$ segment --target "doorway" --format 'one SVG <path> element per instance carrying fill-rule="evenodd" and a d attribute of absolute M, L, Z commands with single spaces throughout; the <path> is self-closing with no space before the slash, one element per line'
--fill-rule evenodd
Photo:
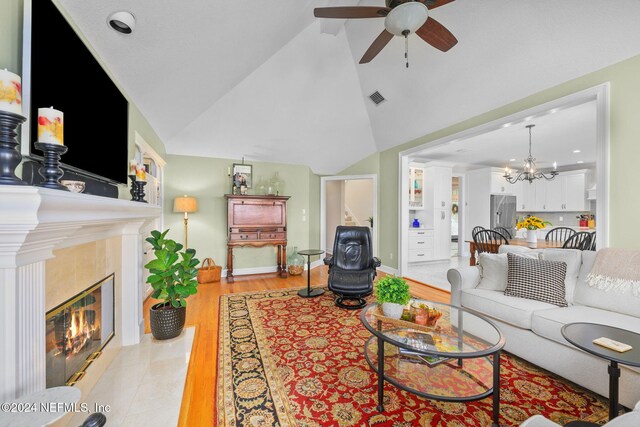
<path fill-rule="evenodd" d="M 378 225 L 376 220 L 378 216 L 377 199 L 377 175 L 355 175 L 353 176 L 334 176 L 321 178 L 321 224 L 320 237 L 321 249 L 328 254 L 332 254 L 336 227 L 340 225 L 353 226 L 365 226 L 371 228 L 373 247 L 373 255 L 377 257 L 377 233 Z"/>
<path fill-rule="evenodd" d="M 517 168 L 519 155 L 507 155 L 507 149 L 501 152 L 488 149 L 501 143 L 497 136 L 515 132 L 533 121 L 539 124 L 539 135 L 546 129 L 542 124 L 560 121 L 568 126 L 572 125 L 586 134 L 579 138 L 570 138 L 573 134 L 558 132 L 560 143 L 550 133 L 548 138 L 539 137 L 536 146 L 538 157 L 553 152 L 553 156 L 565 156 L 558 164 L 559 172 L 580 177 L 581 184 L 590 192 L 580 199 L 587 206 L 576 210 L 598 219 L 595 224 L 597 248 L 608 247 L 609 173 L 609 105 L 608 101 L 609 85 L 605 83 L 460 132 L 399 153 L 399 214 L 398 233 L 399 275 L 406 275 L 412 263 L 409 247 L 411 226 L 409 192 L 403 190 L 409 185 L 409 166 L 417 159 L 427 166 L 429 162 L 447 162 L 453 165 L 453 175 L 459 172 L 464 181 L 459 183 L 459 189 L 466 190 L 459 200 L 458 237 L 459 259 L 469 255 L 469 246 L 463 243 L 470 238 L 471 229 L 476 225 L 486 223 L 485 227 L 490 227 L 490 193 L 499 194 L 503 186 L 494 184 L 504 182 L 504 165 L 515 161 L 513 168 Z M 572 209 L 570 218 L 567 213 L 548 209 L 545 202 L 542 207 L 545 216 L 551 219 L 552 224 L 567 222 L 575 216 Z M 536 196 L 533 210 L 525 209 L 528 202 L 526 196 L 518 193 L 516 186 L 512 191 L 525 202 L 522 209 L 536 212 L 539 204 Z M 586 144 L 593 141 L 588 150 L 575 144 Z M 494 161 L 488 158 L 495 151 L 499 157 Z M 541 163 L 543 168 L 555 168 L 555 165 Z M 545 140 L 549 142 L 551 149 L 542 148 Z M 588 120 L 577 128 L 580 118 Z M 590 195 L 597 188 L 597 200 Z M 558 119 L 577 114 L 570 120 Z M 575 194 L 588 193 L 581 188 Z M 518 141 L 518 134 L 510 140 Z M 487 191 L 476 191 L 479 186 Z M 557 151 L 560 146 L 564 151 Z M 430 265 L 430 273 L 434 266 Z M 442 283 L 448 285 L 448 281 Z"/>

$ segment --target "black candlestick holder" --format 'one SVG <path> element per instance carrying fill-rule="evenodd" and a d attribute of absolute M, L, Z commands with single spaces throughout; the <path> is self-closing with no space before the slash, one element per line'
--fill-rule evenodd
<path fill-rule="evenodd" d="M 68 147 L 54 143 L 37 142 L 34 144 L 35 148 L 43 152 L 43 166 L 39 169 L 39 173 L 45 181 L 37 185 L 46 188 L 66 191 L 70 190 L 59 182 L 59 180 L 65 173 L 59 168 L 61 156 L 68 151 Z"/>
<path fill-rule="evenodd" d="M 136 175 L 129 175 L 129 178 L 132 180 L 130 193 L 132 197 L 131 201 L 134 201 L 146 203 L 148 202 L 144 199 L 145 195 L 144 190 L 144 186 L 146 185 L 146 181 L 142 181 L 136 180 Z"/>
<path fill-rule="evenodd" d="M 26 121 L 25 117 L 18 114 L 5 111 L 0 111 L 0 185 L 27 185 L 27 183 L 18 178 L 15 174 L 15 170 L 22 160 L 22 155 L 18 149 L 17 134 L 16 130 L 19 125 Z"/>

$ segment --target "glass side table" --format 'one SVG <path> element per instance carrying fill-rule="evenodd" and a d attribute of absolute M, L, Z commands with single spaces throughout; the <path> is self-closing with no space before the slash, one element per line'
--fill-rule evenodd
<path fill-rule="evenodd" d="M 298 251 L 298 254 L 302 255 L 307 257 L 307 289 L 301 289 L 298 293 L 298 295 L 304 298 L 310 298 L 319 296 L 324 293 L 324 289 L 319 288 L 311 289 L 310 284 L 310 279 L 311 263 L 310 258 L 313 256 L 324 254 L 324 250 L 314 249 L 309 249 L 307 250 Z"/>

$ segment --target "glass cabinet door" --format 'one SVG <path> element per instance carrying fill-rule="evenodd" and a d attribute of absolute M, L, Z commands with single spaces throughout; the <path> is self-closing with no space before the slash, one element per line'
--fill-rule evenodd
<path fill-rule="evenodd" d="M 414 210 L 421 210 L 425 208 L 424 201 L 424 168 L 410 167 L 409 170 L 410 177 L 409 182 L 409 209 Z"/>

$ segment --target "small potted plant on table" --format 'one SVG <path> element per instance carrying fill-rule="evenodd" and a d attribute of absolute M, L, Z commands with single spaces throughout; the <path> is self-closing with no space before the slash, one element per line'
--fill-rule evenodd
<path fill-rule="evenodd" d="M 396 276 L 390 276 L 388 275 L 378 280 L 375 286 L 375 293 L 378 303 L 382 305 L 383 314 L 388 317 L 396 319 L 400 319 L 401 316 L 406 305 L 410 301 L 409 286 L 405 280 Z"/>
<path fill-rule="evenodd" d="M 195 258 L 196 250 L 190 249 L 181 252 L 183 245 L 166 238 L 167 230 L 161 233 L 155 229 L 146 240 L 153 246 L 155 259 L 145 265 L 150 274 L 146 281 L 154 290 L 152 297 L 163 301 L 152 306 L 150 310 L 150 324 L 153 337 L 159 340 L 174 338 L 182 332 L 186 317 L 186 298 L 197 292 L 197 267 L 199 260 Z"/>

